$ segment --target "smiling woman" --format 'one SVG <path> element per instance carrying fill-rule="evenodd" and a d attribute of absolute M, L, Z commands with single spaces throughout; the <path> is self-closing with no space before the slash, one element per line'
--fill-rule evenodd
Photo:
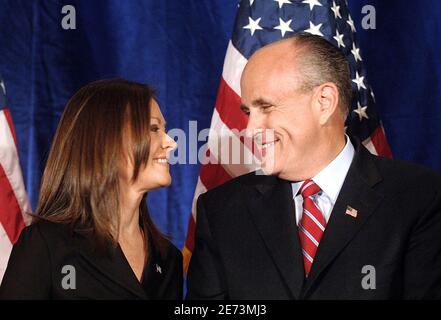
<path fill-rule="evenodd" d="M 182 294 L 182 255 L 157 229 L 150 218 L 145 200 L 149 191 L 170 185 L 171 178 L 167 161 L 170 152 L 177 144 L 165 133 L 165 122 L 150 86 L 119 79 L 113 79 L 94 82 L 80 89 L 67 104 L 56 133 L 43 176 L 38 207 L 33 225 L 25 229 L 13 249 L 0 291 L 0 298 L 29 298 L 44 299 L 49 298 L 148 299 L 180 299 Z M 65 270 L 71 271 L 65 276 Z"/>
<path fill-rule="evenodd" d="M 138 186 L 140 190 L 148 191 L 156 188 L 170 185 L 171 181 L 171 177 L 169 173 L 169 167 L 168 160 L 170 155 L 170 151 L 176 147 L 176 142 L 165 134 L 165 130 L 166 123 L 160 110 L 159 106 L 153 98 L 150 105 L 150 124 L 145 133 L 141 135 L 140 139 L 146 139 L 142 136 L 149 136 L 150 140 L 150 156 L 147 161 L 142 169 L 137 167 L 133 161 L 132 153 L 130 149 L 135 150 L 137 142 L 133 147 L 132 132 L 134 128 L 127 126 L 124 135 L 124 140 L 127 141 L 125 153 L 125 160 L 120 169 L 120 175 L 124 177 L 129 182 L 133 182 L 135 186 Z M 131 174 L 136 171 L 139 179 Z"/>

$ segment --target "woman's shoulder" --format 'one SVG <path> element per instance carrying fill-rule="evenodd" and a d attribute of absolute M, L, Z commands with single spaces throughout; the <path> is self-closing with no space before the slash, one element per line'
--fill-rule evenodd
<path fill-rule="evenodd" d="M 180 256 L 182 259 L 182 254 L 180 250 L 169 240 L 167 238 L 166 242 L 167 240 L 168 249 L 169 253 L 171 256 L 179 258 Z"/>
<path fill-rule="evenodd" d="M 10 260 L 18 263 L 22 263 L 22 261 L 44 260 L 48 261 L 50 256 L 53 256 L 54 247 L 68 242 L 66 238 L 66 231 L 67 226 L 61 224 L 39 219 L 23 229 L 11 252 Z"/>
<path fill-rule="evenodd" d="M 162 258 L 162 259 L 170 261 L 171 260 L 182 260 L 182 254 L 180 250 L 168 239 L 164 237 L 160 240 L 160 243 L 156 243 L 155 248 L 154 248 L 159 254 Z"/>
<path fill-rule="evenodd" d="M 28 226 L 24 228 L 20 237 L 33 238 L 39 238 L 44 239 L 49 242 L 55 238 L 66 237 L 69 233 L 68 234 L 69 227 L 67 224 L 55 222 L 50 221 L 45 219 L 38 218 Z"/>

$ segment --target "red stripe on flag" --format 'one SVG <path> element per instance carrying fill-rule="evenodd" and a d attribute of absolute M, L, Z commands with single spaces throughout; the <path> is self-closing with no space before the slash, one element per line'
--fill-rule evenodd
<path fill-rule="evenodd" d="M 383 130 L 383 128 L 381 124 L 379 127 L 375 129 L 371 136 L 371 140 L 376 150 L 378 155 L 383 156 L 390 158 L 392 158 L 392 152 L 390 148 Z"/>
<path fill-rule="evenodd" d="M 220 83 L 216 103 L 216 109 L 223 123 L 231 129 L 235 128 L 239 130 L 245 129 L 247 125 L 247 118 L 245 114 L 240 110 L 240 106 L 241 102 L 240 98 L 228 85 L 222 77 Z"/>
<path fill-rule="evenodd" d="M 222 77 L 220 83 L 215 107 L 223 123 L 230 129 L 237 129 L 240 131 L 246 128 L 248 120 L 247 118 L 240 109 L 240 98 L 229 86 Z M 209 163 L 201 166 L 199 178 L 207 190 L 209 190 L 226 182 L 232 178 L 221 164 L 213 164 Z M 194 247 L 194 238 L 196 222 L 192 214 L 190 217 L 188 226 L 187 235 L 185 243 L 185 247 L 192 252 Z M 252 146 L 247 146 L 252 150 Z M 209 158 L 209 149 L 207 155 Z M 240 140 L 244 143 L 243 139 Z"/>
<path fill-rule="evenodd" d="M 210 163 L 205 165 L 201 166 L 200 177 L 201 181 L 208 191 L 209 190 L 226 182 L 232 178 L 225 170 L 221 164 L 212 164 Z"/>
<path fill-rule="evenodd" d="M 200 180 L 207 190 L 211 189 L 226 182 L 232 178 L 225 170 L 222 165 L 218 164 L 213 164 L 209 163 L 201 166 L 200 175 Z M 190 217 L 188 225 L 187 235 L 185 243 L 185 247 L 192 252 L 194 247 L 194 242 L 195 226 L 196 224 L 192 213 Z"/>
<path fill-rule="evenodd" d="M 17 145 L 16 135 L 12 119 L 12 117 L 8 108 L 6 108 L 2 110 L 4 112 L 6 119 L 7 120 L 10 131 L 11 132 L 14 139 L 15 145 L 18 150 Z"/>
<path fill-rule="evenodd" d="M 23 219 L 22 213 L 12 187 L 8 179 L 2 166 L 0 164 L 0 222 L 5 230 L 6 233 L 12 244 L 15 244 L 21 232 L 25 226 Z"/>

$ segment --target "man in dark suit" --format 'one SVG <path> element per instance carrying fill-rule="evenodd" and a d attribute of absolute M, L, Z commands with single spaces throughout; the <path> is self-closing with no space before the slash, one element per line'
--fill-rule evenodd
<path fill-rule="evenodd" d="M 249 117 L 247 128 L 263 151 L 263 175 L 256 172 L 239 177 L 200 196 L 197 206 L 196 242 L 188 273 L 188 299 L 412 299 L 441 298 L 441 175 L 416 165 L 375 156 L 369 153 L 358 140 L 345 135 L 345 121 L 351 99 L 350 73 L 346 58 L 327 41 L 317 36 L 300 35 L 271 44 L 256 52 L 248 62 L 241 79 L 242 109 Z"/>

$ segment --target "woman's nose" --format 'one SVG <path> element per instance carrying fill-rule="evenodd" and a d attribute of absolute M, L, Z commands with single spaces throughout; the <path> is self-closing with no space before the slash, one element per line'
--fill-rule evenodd
<path fill-rule="evenodd" d="M 168 134 L 165 134 L 165 137 L 163 145 L 164 148 L 169 148 L 167 149 L 173 150 L 177 148 L 177 144 L 175 140 L 171 138 Z"/>

